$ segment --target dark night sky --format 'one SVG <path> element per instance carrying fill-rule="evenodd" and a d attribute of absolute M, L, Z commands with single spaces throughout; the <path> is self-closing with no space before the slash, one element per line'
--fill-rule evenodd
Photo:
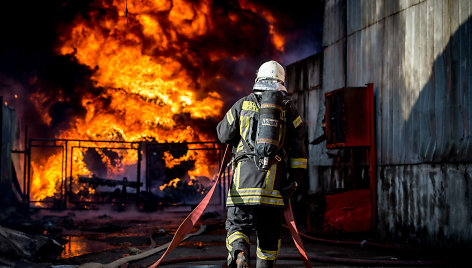
<path fill-rule="evenodd" d="M 97 4 L 90 0 L 58 0 L 38 1 L 15 0 L 17 1 L 4 1 L 1 6 L 0 27 L 2 39 L 0 43 L 0 93 L 9 104 L 15 107 L 22 116 L 22 124 L 28 124 L 37 135 L 47 137 L 58 128 L 62 128 L 69 117 L 83 115 L 85 108 L 81 106 L 80 100 L 84 91 L 99 95 L 102 89 L 96 88 L 90 78 L 93 72 L 89 67 L 79 64 L 73 57 L 57 55 L 54 50 L 58 43 L 58 39 L 70 26 L 76 16 L 80 15 L 86 18 L 91 9 L 97 9 Z M 226 29 L 222 22 L 220 30 L 206 39 L 195 43 L 195 55 L 205 56 L 208 49 L 223 47 L 232 53 L 249 55 L 244 61 L 223 60 L 206 65 L 204 71 L 189 70 L 197 75 L 211 76 L 216 70 L 225 78 L 217 84 L 211 85 L 220 88 L 220 93 L 228 106 L 243 93 L 235 90 L 235 86 L 251 87 L 253 79 L 250 75 L 254 74 L 259 64 L 272 57 L 273 47 L 268 47 L 264 42 L 266 33 L 260 32 L 261 26 L 245 32 L 232 28 Z M 284 54 L 276 56 L 279 61 L 286 65 L 321 51 L 322 13 L 321 0 L 311 1 L 280 1 L 258 0 L 253 2 L 270 10 L 277 20 L 277 29 L 287 37 Z M 48 111 L 39 111 L 30 102 L 27 96 L 38 90 L 44 91 L 52 102 L 59 91 L 64 96 L 50 106 Z M 224 20 L 225 11 L 239 9 L 238 1 L 213 1 L 211 6 L 216 17 L 215 21 Z M 248 26 L 255 25 L 261 18 L 261 14 L 248 14 L 248 12 L 240 12 L 241 16 L 247 16 Z M 34 117 L 39 113 L 49 113 L 52 119 L 50 127 L 45 128 L 44 123 Z M 243 75 L 235 76 L 234 69 L 244 69 Z M 244 24 L 241 29 L 247 28 Z"/>

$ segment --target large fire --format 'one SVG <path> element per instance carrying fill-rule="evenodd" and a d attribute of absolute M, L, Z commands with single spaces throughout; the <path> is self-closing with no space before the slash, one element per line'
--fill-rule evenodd
<path fill-rule="evenodd" d="M 213 134 L 198 131 L 194 122 L 211 118 L 219 119 L 223 111 L 223 101 L 218 88 L 202 90 L 203 82 L 199 75 L 204 67 L 191 43 L 203 40 L 217 29 L 217 20 L 222 19 L 217 10 L 211 8 L 213 2 L 209 0 L 194 1 L 186 0 L 99 0 L 94 2 L 86 16 L 78 16 L 60 38 L 57 50 L 58 55 L 69 55 L 93 71 L 94 86 L 100 89 L 100 95 L 84 92 L 80 103 L 86 110 L 85 115 L 70 118 L 70 127 L 56 134 L 55 138 L 66 139 L 131 141 L 154 140 L 161 142 L 185 142 L 214 140 Z M 75 150 L 73 157 L 73 172 L 61 168 L 62 155 L 59 151 L 32 163 L 31 200 L 39 201 L 58 194 L 63 171 L 67 176 L 92 174 L 84 161 L 84 151 Z M 217 164 L 207 161 L 206 151 L 189 151 L 178 159 L 166 152 L 163 160 L 169 168 L 185 160 L 195 160 L 195 168 L 189 171 L 190 184 L 200 176 L 212 177 Z M 246 0 L 239 0 L 240 9 L 260 14 L 266 21 L 269 40 L 278 51 L 283 51 L 284 37 L 276 32 L 276 21 L 271 13 Z M 119 150 L 120 164 L 112 164 L 108 156 L 97 149 L 102 161 L 108 168 L 108 175 L 120 174 L 138 160 L 136 150 Z M 30 97 L 38 108 L 47 108 L 48 99 L 56 97 L 36 93 Z M 236 59 L 242 55 L 230 55 L 223 51 L 208 52 L 205 60 L 216 61 L 224 57 Z M 234 23 L 241 22 L 238 13 L 230 12 L 224 19 Z M 43 113 L 41 120 L 49 125 L 52 117 Z M 175 185 L 180 178 L 169 178 L 169 185 Z M 185 120 L 176 119 L 175 115 L 184 115 Z"/>

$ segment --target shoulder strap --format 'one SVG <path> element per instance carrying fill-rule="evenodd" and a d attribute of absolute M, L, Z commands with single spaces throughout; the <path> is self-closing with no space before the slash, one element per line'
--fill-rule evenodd
<path fill-rule="evenodd" d="M 255 93 L 251 93 L 249 96 L 251 100 L 255 103 L 258 109 L 260 109 L 260 104 L 258 99 Z"/>

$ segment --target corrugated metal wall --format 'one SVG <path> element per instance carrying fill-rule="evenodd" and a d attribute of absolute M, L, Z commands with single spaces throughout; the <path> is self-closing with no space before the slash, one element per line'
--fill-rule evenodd
<path fill-rule="evenodd" d="M 372 81 L 376 86 L 376 109 L 378 164 L 414 164 L 428 162 L 467 162 L 472 160 L 470 125 L 472 127 L 472 96 L 470 96 L 472 70 L 470 66 L 471 54 L 470 1 L 417 1 L 347 1 L 347 86 L 359 86 Z M 334 90 L 326 84 L 325 91 Z M 331 80 L 325 76 L 324 80 Z M 338 9 L 343 9 L 341 4 Z M 330 73 L 332 79 L 334 74 Z"/>
<path fill-rule="evenodd" d="M 321 104 L 324 93 L 346 86 L 363 86 L 367 83 L 374 83 L 375 105 L 377 177 L 377 229 L 385 237 L 448 246 L 460 243 L 472 244 L 472 175 L 472 137 L 471 133 L 472 121 L 472 27 L 471 22 L 472 2 L 468 0 L 404 0 L 400 1 L 392 0 L 326 0 L 324 14 L 322 87 L 319 95 Z M 321 184 L 332 181 L 334 175 L 322 171 L 324 166 L 333 165 L 326 153 L 325 143 L 309 147 L 309 167 L 316 183 Z M 320 119 L 324 114 L 324 104 L 319 106 L 316 122 L 308 121 L 310 130 L 316 136 L 322 133 Z M 340 188 L 345 187 L 341 177 L 339 185 L 327 183 Z"/>
<path fill-rule="evenodd" d="M 321 93 L 323 61 L 323 53 L 319 53 L 300 61 L 287 66 L 287 89 L 293 100 L 297 105 L 297 108 L 304 121 L 306 122 L 307 126 L 315 126 L 320 124 L 322 118 L 319 117 L 320 109 L 324 109 L 324 98 Z M 315 127 L 307 127 L 308 154 L 312 155 L 317 153 L 313 151 L 320 148 L 309 144 L 324 133 Z M 310 165 L 312 168 L 308 170 L 308 176 L 311 180 L 309 184 L 311 188 L 311 191 L 317 191 L 316 187 L 319 183 L 317 178 L 319 173 L 313 169 L 314 165 Z"/>
<path fill-rule="evenodd" d="M 321 75 L 323 54 L 321 53 L 312 56 L 299 63 L 297 63 L 287 66 L 287 88 L 292 98 L 297 105 L 297 108 L 301 116 L 310 124 L 315 125 L 318 118 L 319 107 L 323 100 L 320 96 L 321 86 Z M 308 128 L 308 141 L 314 140 L 316 133 L 314 132 L 314 128 Z"/>

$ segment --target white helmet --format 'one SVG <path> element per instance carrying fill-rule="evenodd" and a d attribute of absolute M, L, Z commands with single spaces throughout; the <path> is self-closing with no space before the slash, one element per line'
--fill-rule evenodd
<path fill-rule="evenodd" d="M 287 91 L 283 84 L 285 79 L 285 72 L 283 67 L 277 62 L 272 60 L 262 64 L 259 68 L 257 72 L 257 76 L 255 80 L 255 84 L 253 90 L 257 92 L 269 90 L 278 90 L 282 91 L 286 93 Z"/>
<path fill-rule="evenodd" d="M 262 64 L 259 68 L 257 72 L 256 82 L 260 80 L 269 79 L 273 79 L 277 80 L 283 84 L 285 80 L 285 72 L 283 67 L 277 62 L 273 60 L 272 60 Z"/>

